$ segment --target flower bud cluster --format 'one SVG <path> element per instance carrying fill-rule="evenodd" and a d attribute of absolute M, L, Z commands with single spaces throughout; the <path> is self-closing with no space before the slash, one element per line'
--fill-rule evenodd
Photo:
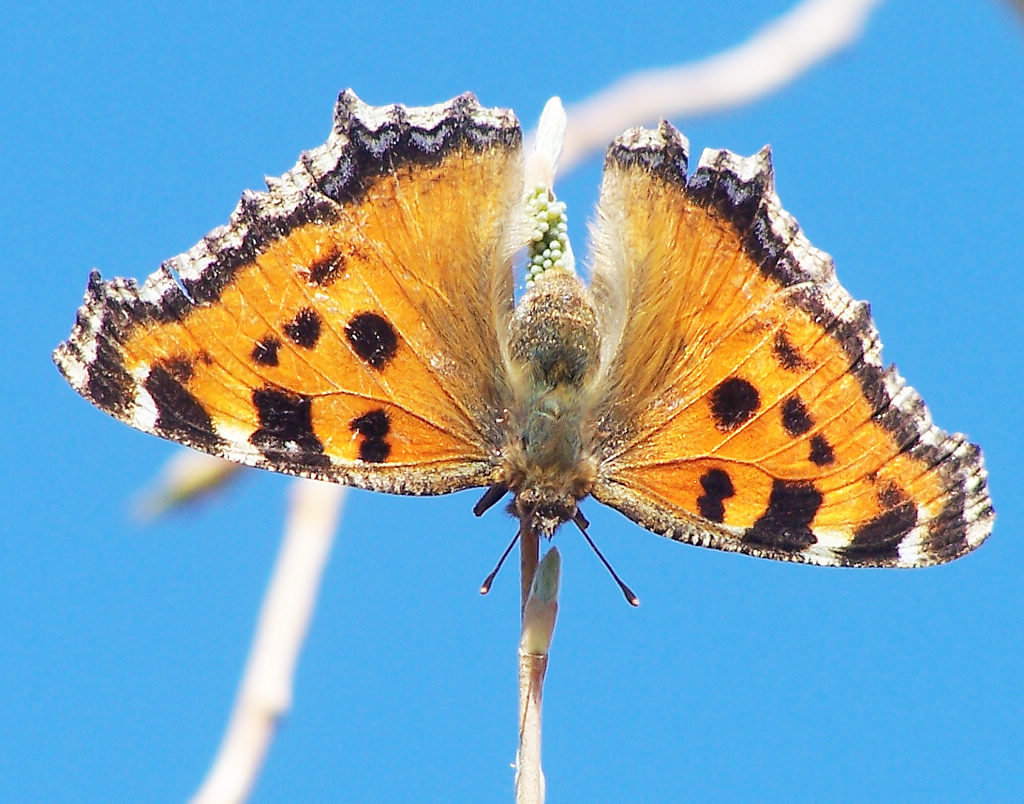
<path fill-rule="evenodd" d="M 574 273 L 574 259 L 569 245 L 566 206 L 563 202 L 557 201 L 549 188 L 539 184 L 527 197 L 527 213 L 532 224 L 532 230 L 528 247 L 529 255 L 526 277 L 526 284 L 529 288 L 542 273 L 552 270 Z"/>

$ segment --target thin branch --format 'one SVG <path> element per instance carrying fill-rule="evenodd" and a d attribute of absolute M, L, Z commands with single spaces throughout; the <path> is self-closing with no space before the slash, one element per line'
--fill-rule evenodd
<path fill-rule="evenodd" d="M 559 169 L 564 174 L 595 150 L 603 150 L 611 140 L 628 128 L 663 117 L 703 114 L 741 105 L 767 95 L 792 81 L 817 64 L 859 39 L 868 17 L 881 0 L 807 0 L 763 27 L 746 42 L 701 61 L 669 68 L 638 72 L 616 82 L 587 100 L 568 107 L 568 127 Z"/>
<path fill-rule="evenodd" d="M 517 804 L 543 804 L 545 797 L 545 783 L 541 758 L 542 711 L 543 686 L 548 664 L 548 657 L 557 615 L 560 578 L 560 554 L 553 546 L 539 563 L 524 610 L 519 655 L 519 688 L 520 700 L 519 745 L 517 753 L 515 787 Z"/>
<path fill-rule="evenodd" d="M 520 720 L 519 745 L 516 758 L 515 788 L 516 804 L 543 804 L 546 793 L 546 784 L 542 768 L 541 751 L 543 682 L 545 677 L 549 656 L 524 653 L 520 651 L 519 662 Z"/>
<path fill-rule="evenodd" d="M 227 729 L 212 768 L 193 800 L 193 804 L 222 804 L 244 801 L 254 784 L 279 721 L 291 705 L 295 665 L 312 616 L 323 570 L 330 552 L 345 490 L 342 486 L 314 481 L 298 481 L 291 486 L 291 502 L 284 538 L 263 604 L 250 654 Z"/>

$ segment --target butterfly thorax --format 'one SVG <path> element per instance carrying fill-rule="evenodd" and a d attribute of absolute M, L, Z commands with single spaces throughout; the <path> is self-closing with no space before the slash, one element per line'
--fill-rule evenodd
<path fill-rule="evenodd" d="M 510 324 L 509 357 L 516 401 L 513 434 L 505 450 L 509 487 L 515 494 L 515 510 L 520 519 L 530 519 L 535 529 L 547 536 L 576 513 L 576 503 L 588 493 L 596 472 L 591 433 L 587 432 L 590 389 L 598 368 L 600 345 L 597 317 L 587 289 L 573 273 L 551 271 L 539 277 L 519 302 Z"/>

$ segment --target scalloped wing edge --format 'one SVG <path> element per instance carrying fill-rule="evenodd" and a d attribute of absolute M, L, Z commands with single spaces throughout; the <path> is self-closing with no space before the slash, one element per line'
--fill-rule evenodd
<path fill-rule="evenodd" d="M 593 496 L 655 532 L 678 541 L 769 558 L 825 565 L 918 567 L 950 561 L 978 547 L 991 533 L 994 517 L 981 450 L 959 433 L 948 434 L 935 425 L 921 397 L 899 374 L 894 364 L 885 368 L 881 356 L 881 343 L 867 303 L 854 300 L 838 281 L 831 256 L 812 245 L 793 216 L 784 210 L 776 193 L 770 145 L 747 158 L 723 149 L 704 149 L 693 175 L 687 176 L 689 140 L 664 119 L 656 128 L 633 128 L 618 137 L 607 150 L 606 165 L 640 166 L 682 189 L 691 199 L 715 209 L 743 234 L 743 248 L 762 272 L 787 288 L 797 286 L 797 304 L 820 320 L 845 353 L 864 394 L 874 407 L 874 419 L 887 429 L 905 452 L 940 470 L 950 496 L 941 514 L 915 526 L 901 537 L 896 557 L 887 562 L 865 561 L 854 552 L 814 544 L 800 551 L 784 551 L 742 541 L 745 531 L 699 518 L 680 519 L 616 483 L 605 480 L 594 486 Z"/>
<path fill-rule="evenodd" d="M 376 107 L 362 102 L 351 89 L 341 92 L 335 105 L 332 130 L 326 143 L 302 153 L 294 167 L 279 177 L 267 177 L 265 192 L 244 191 L 227 224 L 214 228 L 192 248 L 164 262 L 140 284 L 133 278 L 102 279 L 98 270 L 92 272 L 70 336 L 51 355 L 61 373 L 78 393 L 107 413 L 133 427 L 242 464 L 381 491 L 406 494 L 440 493 L 492 483 L 497 474 L 494 461 L 445 468 L 445 478 L 406 477 L 409 467 L 373 465 L 371 472 L 316 457 L 307 464 L 284 469 L 255 448 L 243 448 L 202 421 L 175 422 L 173 429 L 161 425 L 161 411 L 145 387 L 145 377 L 133 377 L 124 367 L 118 347 L 138 325 L 181 320 L 195 307 L 216 302 L 236 271 L 291 228 L 309 221 L 330 221 L 344 204 L 359 200 L 372 178 L 405 163 L 435 163 L 463 143 L 478 150 L 493 146 L 520 147 L 522 131 L 512 110 L 483 108 L 471 92 L 432 106 L 409 107 L 399 104 Z"/>

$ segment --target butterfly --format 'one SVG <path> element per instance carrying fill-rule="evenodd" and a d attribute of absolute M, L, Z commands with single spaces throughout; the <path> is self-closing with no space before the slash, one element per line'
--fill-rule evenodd
<path fill-rule="evenodd" d="M 369 106 L 347 90 L 338 97 L 330 138 L 262 192 L 245 192 L 229 221 L 143 281 L 91 277 L 71 335 L 53 354 L 70 386 L 95 405 L 131 426 L 239 463 L 384 492 L 422 495 L 485 487 L 476 514 L 511 494 L 511 510 L 524 526 L 549 538 L 563 522 L 587 523 L 579 507 L 588 496 L 617 509 L 643 527 L 677 541 L 768 558 L 841 566 L 910 567 L 947 562 L 977 547 L 991 532 L 994 517 L 981 452 L 963 436 L 937 429 L 918 394 L 881 362 L 880 343 L 866 304 L 854 301 L 837 280 L 830 257 L 812 246 L 775 195 L 769 148 L 747 158 L 708 149 L 688 174 L 688 141 L 670 124 L 628 130 L 609 146 L 592 238 L 589 285 L 574 272 L 561 208 L 548 187 L 525 187 L 522 130 L 511 111 L 482 108 L 471 94 L 432 107 Z M 530 261 L 528 288 L 516 302 L 514 268 L 524 249 Z"/>

